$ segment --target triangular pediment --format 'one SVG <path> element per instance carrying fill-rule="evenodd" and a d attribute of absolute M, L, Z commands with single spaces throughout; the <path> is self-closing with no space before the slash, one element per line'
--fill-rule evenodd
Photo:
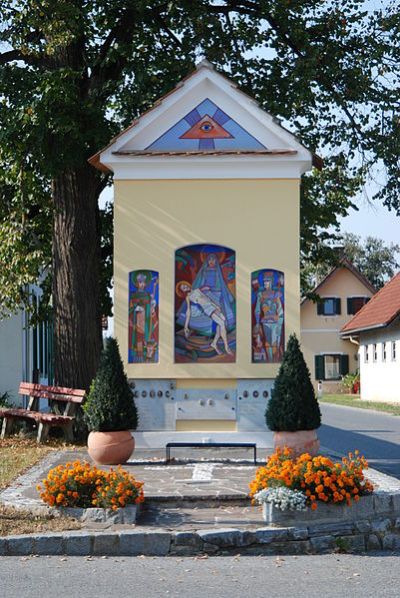
<path fill-rule="evenodd" d="M 210 149 L 215 150 L 261 150 L 267 148 L 214 102 L 208 98 L 206 98 L 182 118 L 172 127 L 146 148 L 149 150 L 190 151 Z"/>
<path fill-rule="evenodd" d="M 239 90 L 233 82 L 215 71 L 207 61 L 203 61 L 194 72 L 119 135 L 103 150 L 89 160 L 92 164 L 104 170 L 129 169 L 129 165 L 138 172 L 139 166 L 152 159 L 159 164 L 161 160 L 182 159 L 196 161 L 200 156 L 215 160 L 217 155 L 237 161 L 243 155 L 248 162 L 252 155 L 265 162 L 273 160 L 275 164 L 287 162 L 293 165 L 292 171 L 297 176 L 311 167 L 312 153 L 300 144 L 296 137 L 282 127 L 274 118 L 259 107 L 255 101 Z M 284 176 L 283 171 L 276 169 L 277 176 Z M 216 167 L 213 176 L 218 176 Z M 159 171 L 155 176 L 161 176 Z"/>

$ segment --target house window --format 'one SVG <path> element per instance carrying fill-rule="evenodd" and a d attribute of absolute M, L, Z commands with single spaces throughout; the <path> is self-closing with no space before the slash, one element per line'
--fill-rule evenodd
<path fill-rule="evenodd" d="M 369 360 L 369 345 L 365 345 L 364 348 L 364 363 L 368 364 Z"/>
<path fill-rule="evenodd" d="M 357 313 L 369 300 L 371 298 L 362 296 L 358 296 L 356 297 L 351 297 L 347 298 L 347 312 L 349 315 L 353 315 Z"/>
<path fill-rule="evenodd" d="M 54 379 L 53 364 L 53 325 L 51 313 L 47 319 L 39 322 L 32 328 L 32 375 L 37 377 L 38 381 L 43 378 L 47 379 L 47 383 L 52 384 Z M 39 314 L 40 298 L 34 295 L 32 300 L 35 311 Z"/>
<path fill-rule="evenodd" d="M 386 362 L 387 355 L 387 351 L 386 347 L 387 343 L 385 342 L 383 342 L 382 345 L 382 361 L 385 362 Z"/>
<path fill-rule="evenodd" d="M 373 345 L 373 361 L 376 362 L 377 362 L 378 356 L 377 345 L 375 342 Z"/>
<path fill-rule="evenodd" d="M 349 356 L 342 354 L 324 354 L 324 355 L 315 355 L 315 378 L 318 380 L 340 380 L 342 376 L 346 375 L 349 371 Z"/>
<path fill-rule="evenodd" d="M 317 304 L 317 315 L 323 315 L 327 316 L 340 315 L 341 313 L 341 299 L 332 297 L 330 298 L 322 298 Z"/>
<path fill-rule="evenodd" d="M 391 346 L 391 357 L 392 361 L 396 361 L 396 341 L 392 341 Z"/>

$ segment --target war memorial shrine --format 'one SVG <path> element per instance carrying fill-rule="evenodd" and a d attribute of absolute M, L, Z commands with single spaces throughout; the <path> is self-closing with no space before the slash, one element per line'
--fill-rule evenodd
<path fill-rule="evenodd" d="M 265 410 L 289 334 L 300 333 L 299 236 L 300 177 L 316 163 L 316 157 L 251 98 L 239 90 L 233 82 L 215 71 L 206 60 L 191 74 L 90 160 L 95 168 L 114 173 L 114 279 L 115 331 L 139 414 L 139 425 L 135 435 L 138 447 L 160 447 L 173 440 L 208 442 L 251 441 L 262 447 L 271 445 L 272 433 L 265 427 Z"/>

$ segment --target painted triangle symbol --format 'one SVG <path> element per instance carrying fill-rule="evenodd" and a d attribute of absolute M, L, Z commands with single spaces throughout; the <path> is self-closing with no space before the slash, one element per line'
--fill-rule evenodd
<path fill-rule="evenodd" d="M 222 139 L 233 138 L 233 136 L 227 131 L 211 117 L 206 114 L 186 132 L 180 136 L 180 139 Z"/>

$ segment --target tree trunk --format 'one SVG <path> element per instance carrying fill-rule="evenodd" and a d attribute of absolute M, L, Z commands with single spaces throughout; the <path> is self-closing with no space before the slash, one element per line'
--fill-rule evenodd
<path fill-rule="evenodd" d="M 54 206 L 53 239 L 53 293 L 55 368 L 55 383 L 58 385 L 88 390 L 96 372 L 102 345 L 99 275 L 100 267 L 100 242 L 98 210 L 98 181 L 91 167 L 85 165 L 80 168 L 72 168 L 63 172 L 53 180 L 52 191 Z"/>

